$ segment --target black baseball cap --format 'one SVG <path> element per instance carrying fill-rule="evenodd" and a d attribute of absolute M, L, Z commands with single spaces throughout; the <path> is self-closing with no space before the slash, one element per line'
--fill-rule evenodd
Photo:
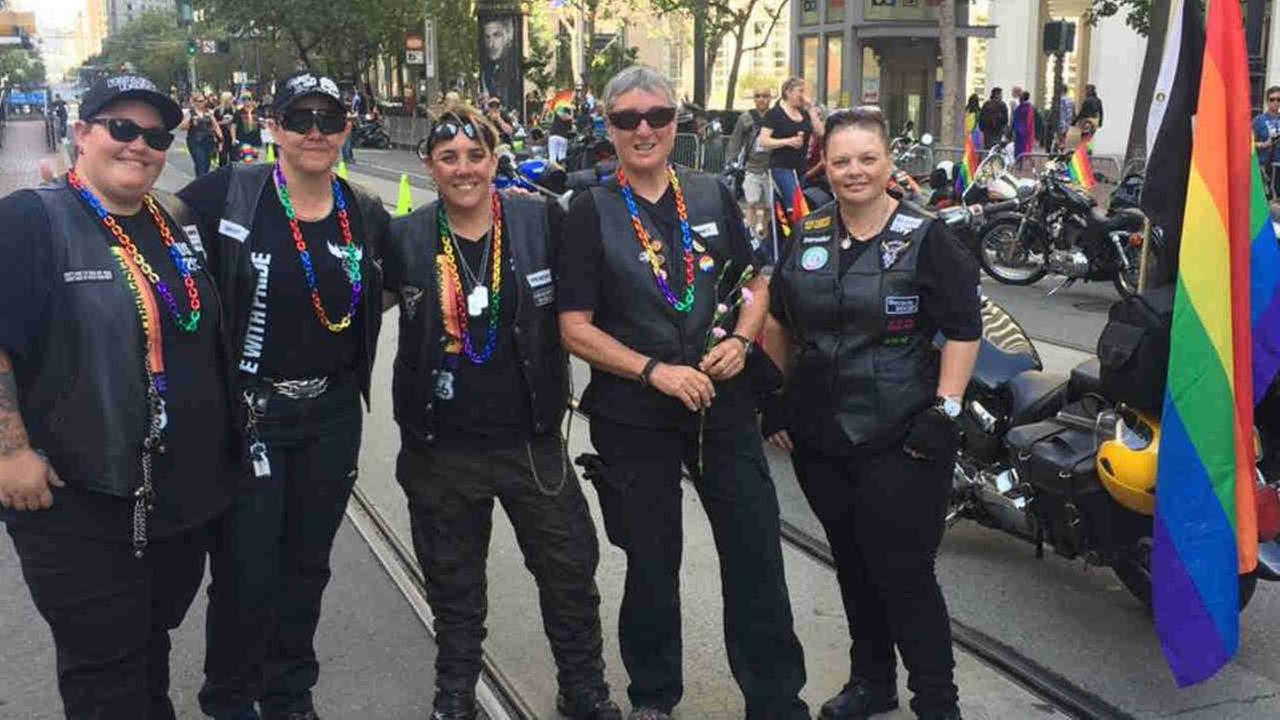
<path fill-rule="evenodd" d="M 347 108 L 341 98 L 339 87 L 333 79 L 307 70 L 296 72 L 278 84 L 273 106 L 273 111 L 277 116 L 288 110 L 299 99 L 310 96 L 317 96 L 327 98 L 341 111 L 345 112 Z"/>
<path fill-rule="evenodd" d="M 160 114 L 166 129 L 171 130 L 178 126 L 184 116 L 181 107 L 167 95 L 161 92 L 152 81 L 140 75 L 126 74 L 101 78 L 81 98 L 79 110 L 80 120 L 89 120 L 93 118 L 114 102 L 127 99 L 134 99 L 153 106 Z"/>

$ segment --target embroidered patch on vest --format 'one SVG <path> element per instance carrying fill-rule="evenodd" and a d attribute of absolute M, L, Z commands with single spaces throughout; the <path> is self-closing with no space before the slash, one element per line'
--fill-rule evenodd
<path fill-rule="evenodd" d="M 400 302 L 402 311 L 405 315 L 407 319 L 412 320 L 415 318 L 423 293 L 421 288 L 410 286 L 403 286 L 400 291 L 401 297 Z"/>
<path fill-rule="evenodd" d="M 183 230 L 190 244 L 198 253 L 203 254 L 205 253 L 200 232 L 198 226 L 194 225 L 184 225 Z"/>
<path fill-rule="evenodd" d="M 824 244 L 830 241 L 832 236 L 829 233 L 828 235 L 816 236 L 804 236 L 802 244 Z"/>
<path fill-rule="evenodd" d="M 823 230 L 831 226 L 833 221 L 833 217 L 829 215 L 804 220 L 804 231 L 818 231 Z"/>
<path fill-rule="evenodd" d="M 919 313 L 920 298 L 917 294 L 916 296 L 887 296 L 885 299 L 885 314 L 890 315 L 913 315 Z"/>
<path fill-rule="evenodd" d="M 111 281 L 114 276 L 112 270 L 77 270 L 64 272 L 64 281 L 69 284 L 88 282 L 96 282 Z"/>
<path fill-rule="evenodd" d="M 903 251 L 909 247 L 911 243 L 909 240 L 893 239 L 888 239 L 881 242 L 882 254 L 882 268 L 886 270 L 892 267 L 896 262 Z"/>
<path fill-rule="evenodd" d="M 552 278 L 551 269 L 544 269 L 536 272 L 527 274 L 526 278 L 531 288 L 535 289 L 552 283 Z"/>
<path fill-rule="evenodd" d="M 915 230 L 923 224 L 924 219 L 916 217 L 902 215 L 898 215 L 894 219 L 890 227 L 890 232 L 894 233 L 905 234 L 909 233 Z"/>
<path fill-rule="evenodd" d="M 221 218 L 218 230 L 220 234 L 225 235 L 243 243 L 249 236 L 249 230 L 243 226 L 226 218 Z"/>
<path fill-rule="evenodd" d="M 801 265 L 804 270 L 809 271 L 815 271 L 822 268 L 828 263 L 829 257 L 829 252 L 826 247 L 820 246 L 815 246 L 806 249 L 802 255 L 801 260 Z"/>
<path fill-rule="evenodd" d="M 692 226 L 691 230 L 704 238 L 714 237 L 719 235 L 718 227 L 715 222 L 710 222 L 699 225 Z"/>

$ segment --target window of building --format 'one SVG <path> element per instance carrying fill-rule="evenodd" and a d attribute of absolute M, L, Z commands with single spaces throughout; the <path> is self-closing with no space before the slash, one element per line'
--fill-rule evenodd
<path fill-rule="evenodd" d="M 816 25 L 819 21 L 819 14 L 818 12 L 819 0 L 800 0 L 801 4 L 801 10 L 800 25 Z"/>
<path fill-rule="evenodd" d="M 828 106 L 847 106 L 849 102 L 843 87 L 843 36 L 836 34 L 826 35 L 826 85 L 823 100 Z"/>
<path fill-rule="evenodd" d="M 827 0 L 826 15 L 826 21 L 829 23 L 844 21 L 845 17 L 845 10 L 846 0 Z"/>
<path fill-rule="evenodd" d="M 815 36 L 804 36 L 800 38 L 801 60 L 801 76 L 807 80 L 810 88 L 814 88 L 818 79 L 819 47 L 819 38 Z"/>
<path fill-rule="evenodd" d="M 881 101 L 880 92 L 880 66 L 874 50 L 868 46 L 863 46 L 861 94 L 860 103 L 870 105 L 879 105 Z"/>

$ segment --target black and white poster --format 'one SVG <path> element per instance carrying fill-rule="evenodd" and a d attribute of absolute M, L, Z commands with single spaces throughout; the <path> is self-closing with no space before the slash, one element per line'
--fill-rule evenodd
<path fill-rule="evenodd" d="M 500 98 L 504 109 L 519 111 L 523 100 L 523 66 L 522 17 L 517 8 L 501 8 L 504 3 L 478 3 L 479 48 L 481 89 L 487 96 Z"/>

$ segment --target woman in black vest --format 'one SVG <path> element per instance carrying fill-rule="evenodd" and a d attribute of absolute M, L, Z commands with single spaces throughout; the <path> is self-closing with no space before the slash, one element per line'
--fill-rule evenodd
<path fill-rule="evenodd" d="M 711 176 L 677 171 L 668 161 L 674 145 L 676 102 L 671 82 L 651 68 L 635 66 L 618 73 L 605 88 L 604 109 L 621 168 L 609 182 L 573 200 L 558 258 L 560 329 L 566 348 L 592 365 L 592 377 L 579 406 L 590 416 L 591 440 L 599 455 L 591 464 L 610 541 L 627 552 L 627 576 L 619 628 L 634 720 L 667 719 L 682 695 L 679 574 L 682 542 L 681 469 L 688 468 L 714 530 L 723 580 L 727 653 L 730 667 L 746 699 L 746 718 L 809 718 L 799 694 L 805 679 L 802 650 L 794 632 L 782 561 L 778 502 L 754 419 L 754 400 L 742 369 L 766 315 L 768 288 L 763 276 L 749 282 L 756 300 L 725 320 L 724 339 L 707 352 L 715 310 L 728 291 L 716 281 L 723 274 L 730 286 L 753 264 L 741 211 L 729 190 Z"/>
<path fill-rule="evenodd" d="M 194 176 L 199 177 L 209 173 L 212 159 L 223 139 L 221 127 L 208 108 L 207 100 L 202 95 L 192 95 L 191 100 L 191 107 L 179 128 L 187 132 L 187 147 L 193 163 Z"/>
<path fill-rule="evenodd" d="M 485 569 L 495 497 L 505 509 L 539 588 L 544 624 L 558 668 L 558 710 L 572 719 L 621 720 L 604 681 L 599 596 L 594 579 L 599 556 L 595 529 L 559 429 L 567 406 L 567 358 L 560 344 L 556 322 L 551 240 L 560 229 L 562 212 L 536 198 L 498 196 L 491 187 L 497 167 L 497 131 L 475 109 L 457 105 L 444 112 L 428 137 L 427 167 L 440 191 L 440 200 L 392 222 L 392 248 L 386 260 L 387 284 L 400 306 L 400 330 L 393 385 L 394 411 L 403 436 L 396 474 L 407 496 L 415 549 L 426 580 L 427 597 L 435 613 L 437 634 L 435 719 L 468 720 L 476 717 L 475 689 L 481 670 L 487 606 Z"/>
<path fill-rule="evenodd" d="M 228 507 L 241 475 L 230 407 L 222 307 L 203 256 L 201 237 L 188 208 L 173 196 L 152 191 L 182 114 L 180 107 L 143 77 L 126 75 L 102 79 L 84 95 L 73 131 L 78 160 L 68 175 L 34 190 L 20 190 L 0 200 L 0 250 L 6 259 L 0 272 L 0 516 L 15 544 L 34 603 L 51 628 L 57 651 L 58 684 L 67 718 L 132 718 L 164 720 L 176 717 L 168 696 L 170 631 L 179 625 L 201 583 L 214 519 Z M 5 712 L 30 717 L 18 696 Z"/>
<path fill-rule="evenodd" d="M 315 717 L 311 693 L 320 672 L 313 645 L 323 593 L 330 578 L 330 552 L 355 481 L 362 427 L 361 396 L 367 397 L 382 309 L 380 258 L 388 238 L 390 218 L 379 199 L 333 175 L 331 168 L 350 129 L 335 81 L 303 70 L 279 83 L 272 130 L 280 152 L 277 164 L 231 165 L 195 181 L 179 192 L 195 209 L 210 236 L 209 259 L 227 304 L 239 398 L 243 398 L 253 476 L 224 521 L 213 553 L 204 684 L 199 696 L 203 711 L 214 718 L 256 719 L 255 701 L 265 720 L 307 720 Z"/>
<path fill-rule="evenodd" d="M 976 357 L 981 328 L 977 263 L 958 240 L 920 209 L 900 204 L 885 192 L 891 168 L 888 128 L 878 110 L 836 112 L 827 120 L 824 149 L 828 180 L 838 200 L 810 214 L 779 266 L 771 284 L 771 314 L 784 331 L 769 339 L 789 377 L 783 405 L 795 409 L 766 429 L 772 444 L 791 452 L 798 479 L 826 533 L 833 552 L 853 643 L 851 681 L 821 709 L 821 719 L 860 719 L 897 708 L 895 647 L 902 655 L 913 693 L 912 708 L 921 719 L 952 720 L 960 718 L 947 611 L 933 568 L 942 535 L 958 438 L 955 420 Z M 940 355 L 932 343 L 939 330 L 948 339 Z"/>

